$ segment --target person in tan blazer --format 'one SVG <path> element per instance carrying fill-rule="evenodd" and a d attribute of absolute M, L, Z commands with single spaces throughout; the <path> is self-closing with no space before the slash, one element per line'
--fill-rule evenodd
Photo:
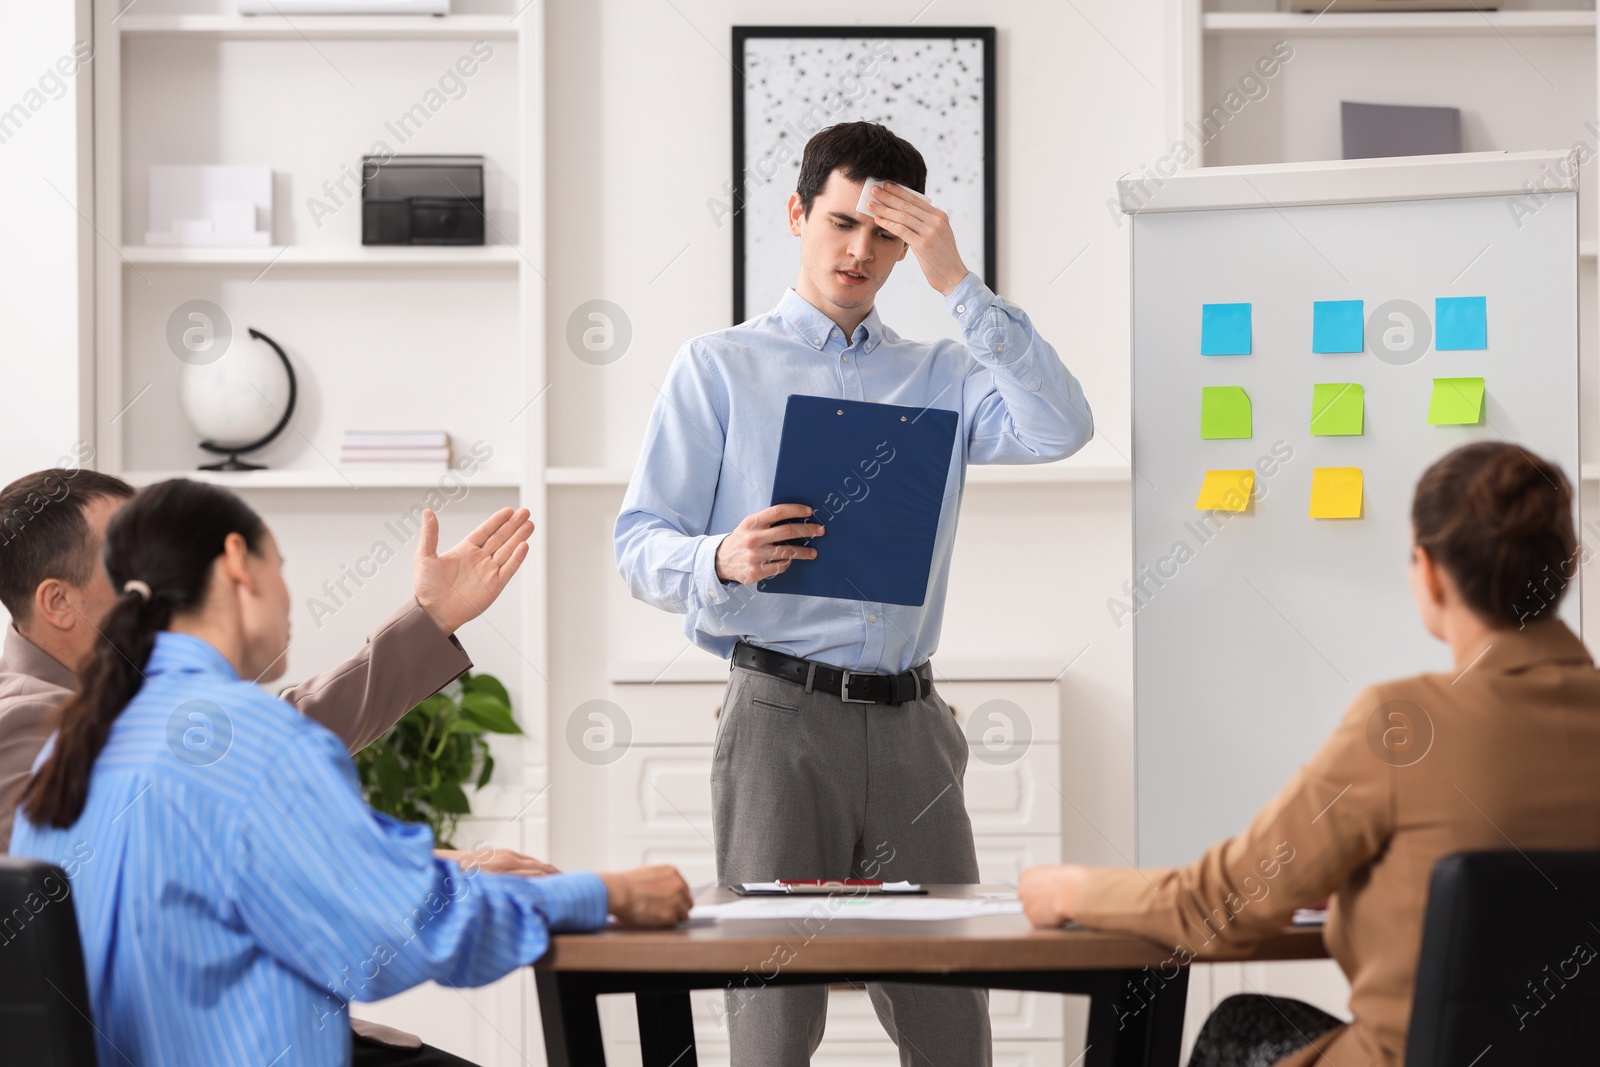
<path fill-rule="evenodd" d="M 98 560 L 108 521 L 135 491 L 120 479 L 94 471 L 53 469 L 26 475 L 0 490 L 0 601 L 12 615 L 0 656 L 0 852 L 9 845 L 17 802 L 39 752 L 56 727 L 56 709 L 78 688 L 72 665 L 82 662 L 97 637 L 97 624 L 116 598 Z M 473 665 L 454 632 L 495 600 L 526 555 L 525 543 L 534 529 L 526 509 L 503 508 L 447 553 L 437 552 L 438 524 L 432 511 L 425 511 L 414 564 L 415 594 L 371 632 L 364 646 L 347 661 L 282 693 L 284 699 L 338 735 L 353 753 L 378 738 L 406 713 Z M 414 1049 L 416 1063 L 465 1063 L 424 1045 L 415 1035 L 352 1018 L 358 1050 Z M 470 851 L 437 850 L 435 854 L 490 873 L 542 875 L 556 870 L 540 861 L 503 848 Z M 491 558 L 509 544 L 512 566 L 496 567 Z"/>
<path fill-rule="evenodd" d="M 1284 928 L 1296 909 L 1329 901 L 1324 942 L 1351 983 L 1349 1024 L 1293 999 L 1249 995 L 1229 998 L 1207 1019 L 1190 1061 L 1191 1067 L 1273 1064 L 1283 1067 L 1400 1067 L 1403 1061 L 1429 881 L 1436 860 L 1466 850 L 1600 849 L 1600 675 L 1583 643 L 1554 613 L 1581 561 L 1569 483 L 1557 466 L 1509 444 L 1485 442 L 1457 449 L 1427 469 L 1414 492 L 1410 580 L 1422 625 L 1452 650 L 1452 670 L 1373 685 L 1359 693 L 1335 731 L 1243 833 L 1208 850 L 1195 864 L 1175 869 L 1037 868 L 1024 872 L 1018 890 L 1028 917 L 1043 927 L 1074 920 L 1090 927 L 1142 936 L 1174 948 L 1177 963 L 1224 954 Z"/>

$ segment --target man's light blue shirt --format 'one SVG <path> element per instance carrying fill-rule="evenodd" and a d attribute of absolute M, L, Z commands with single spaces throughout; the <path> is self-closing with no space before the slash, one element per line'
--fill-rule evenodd
<path fill-rule="evenodd" d="M 1070 456 L 1093 436 L 1092 415 L 1078 382 L 1021 310 L 999 298 L 970 272 L 945 301 L 964 338 L 921 342 L 900 338 L 872 311 L 849 338 L 824 314 L 790 288 L 774 310 L 737 326 L 692 339 L 678 352 L 661 387 L 615 530 L 616 563 L 636 598 L 685 617 L 685 634 L 696 644 L 726 659 L 738 640 L 856 671 L 894 674 L 928 660 L 937 649 L 958 515 L 968 463 L 1043 463 Z M 785 406 L 790 393 L 952 410 L 959 416 L 957 449 L 950 464 L 925 603 L 920 607 L 760 592 L 754 585 L 727 585 L 715 576 L 716 547 L 744 518 L 770 506 Z M 819 555 L 828 552 L 825 534 L 816 543 Z"/>
<path fill-rule="evenodd" d="M 606 922 L 606 887 L 591 873 L 532 879 L 472 872 L 433 857 L 431 831 L 374 813 L 362 799 L 353 763 L 338 737 L 253 684 L 241 680 L 218 650 L 194 636 L 160 632 L 140 692 L 116 720 L 93 769 L 86 808 L 73 827 L 36 827 L 19 812 L 11 852 L 55 863 L 67 871 L 82 944 L 101 1064 L 305 1065 L 339 1067 L 351 1060 L 352 1042 L 345 1002 L 382 999 L 430 979 L 447 986 L 481 986 L 541 957 L 553 932 L 594 929 Z"/>

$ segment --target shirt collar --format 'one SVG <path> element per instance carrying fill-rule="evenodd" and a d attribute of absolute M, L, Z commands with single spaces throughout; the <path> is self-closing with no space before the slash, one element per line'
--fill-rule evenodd
<path fill-rule="evenodd" d="M 1593 659 L 1584 644 L 1561 620 L 1553 618 L 1531 622 L 1521 629 L 1495 630 L 1485 647 L 1470 664 L 1468 670 L 1493 671 L 1504 673 L 1516 673 L 1531 667 L 1548 663 L 1564 663 L 1593 666 Z"/>
<path fill-rule="evenodd" d="M 12 623 L 6 626 L 3 657 L 6 670 L 37 679 L 62 689 L 77 690 L 78 683 L 74 673 L 66 666 L 22 635 Z"/>
<path fill-rule="evenodd" d="M 160 631 L 144 673 L 151 675 L 170 672 L 217 674 L 231 681 L 238 681 L 238 675 L 231 663 L 213 646 L 204 640 L 189 634 Z"/>
<path fill-rule="evenodd" d="M 789 326 L 808 346 L 819 350 L 826 347 L 829 333 L 839 328 L 831 319 L 801 296 L 793 287 L 786 290 L 778 305 L 778 313 Z M 843 347 L 865 336 L 869 352 L 884 341 L 884 331 L 876 304 L 857 328 L 856 336 Z"/>

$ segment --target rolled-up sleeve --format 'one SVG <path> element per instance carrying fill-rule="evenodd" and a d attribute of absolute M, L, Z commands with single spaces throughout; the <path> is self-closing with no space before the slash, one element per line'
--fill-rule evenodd
<path fill-rule="evenodd" d="M 969 413 L 968 458 L 971 463 L 1031 463 L 1057 460 L 1075 453 L 1094 436 L 1093 417 L 1081 386 L 1051 345 L 1039 335 L 1026 313 L 998 297 L 975 273 L 969 273 L 946 299 L 946 309 L 956 320 L 974 364 L 966 380 L 964 402 Z"/>

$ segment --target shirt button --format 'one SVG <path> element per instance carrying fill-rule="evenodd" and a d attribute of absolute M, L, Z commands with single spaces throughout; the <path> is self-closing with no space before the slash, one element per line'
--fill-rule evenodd
<path fill-rule="evenodd" d="M 960 314 L 965 312 L 966 308 L 965 304 L 958 304 L 956 308 L 956 313 Z"/>
<path fill-rule="evenodd" d="M 814 347 L 820 348 L 824 341 L 820 338 L 813 340 Z"/>
<path fill-rule="evenodd" d="M 877 622 L 877 618 L 876 614 L 869 614 L 869 622 L 875 623 Z"/>
<path fill-rule="evenodd" d="M 849 358 L 847 354 L 842 356 L 842 360 L 847 363 Z"/>

